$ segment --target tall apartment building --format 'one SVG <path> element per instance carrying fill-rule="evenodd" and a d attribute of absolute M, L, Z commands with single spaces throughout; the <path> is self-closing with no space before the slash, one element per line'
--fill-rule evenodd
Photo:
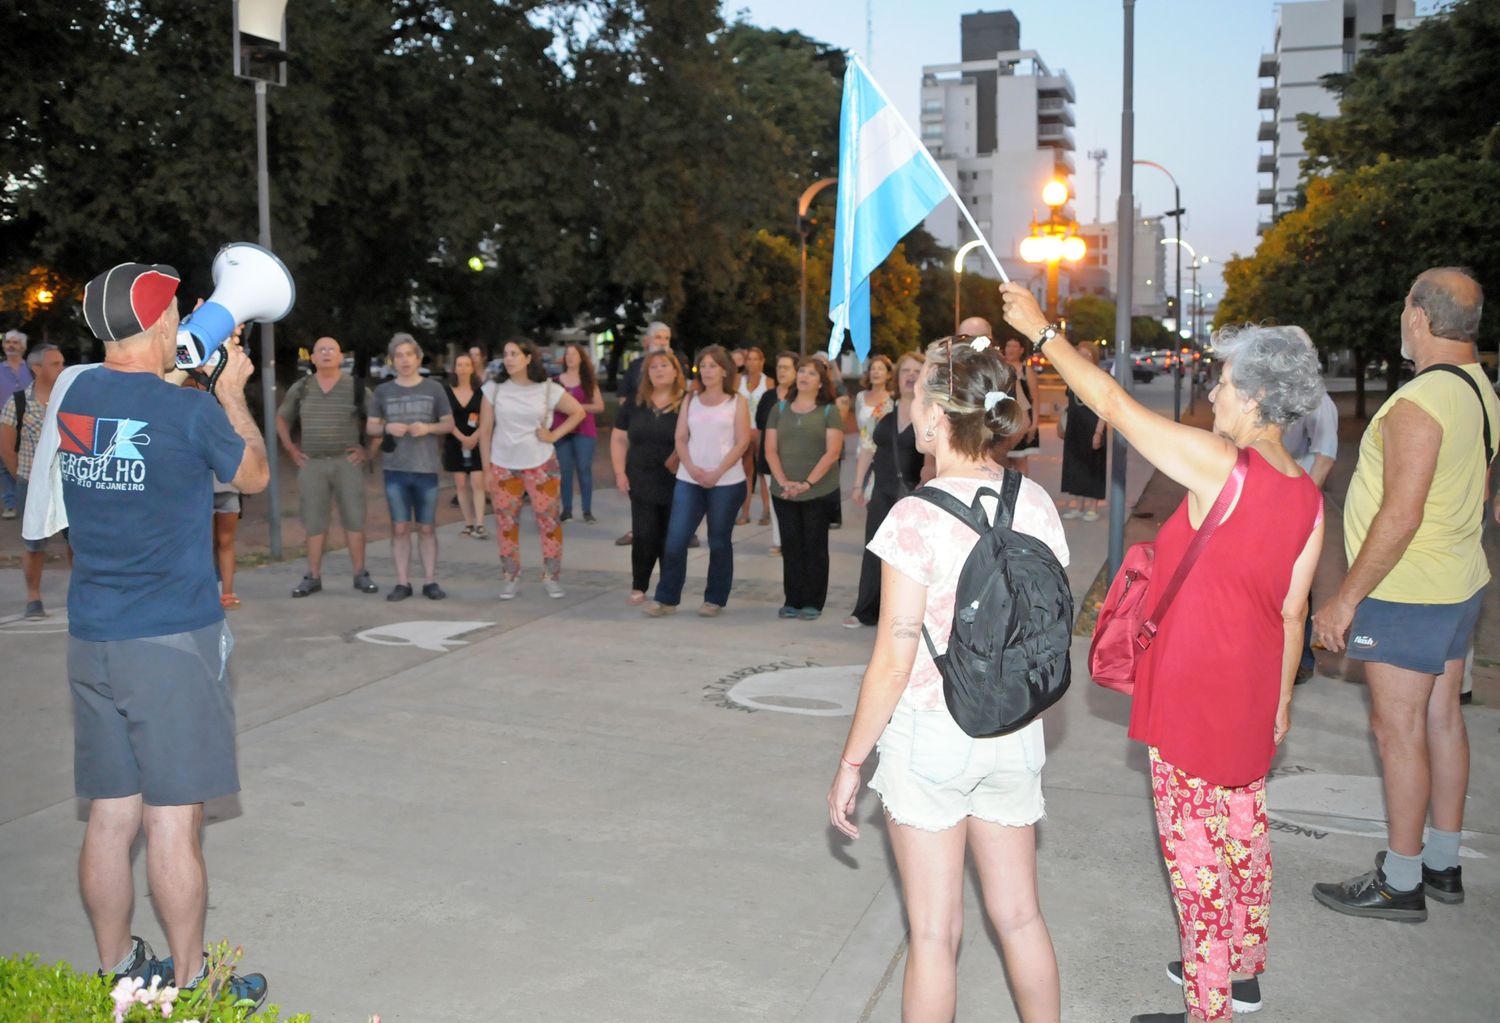
<path fill-rule="evenodd" d="M 1261 55 L 1259 107 L 1263 115 L 1257 138 L 1271 147 L 1259 155 L 1258 172 L 1269 177 L 1269 184 L 1261 183 L 1257 204 L 1264 207 L 1258 228 L 1263 232 L 1278 215 L 1295 207 L 1301 161 L 1306 157 L 1301 130 L 1297 126 L 1297 115 L 1305 113 L 1331 117 L 1338 114 L 1338 98 L 1321 84 L 1321 76 L 1349 71 L 1368 44 L 1363 37 L 1393 25 L 1406 26 L 1416 21 L 1415 0 L 1305 0 L 1279 3 L 1273 51 Z"/>
<path fill-rule="evenodd" d="M 1173 291 L 1174 281 L 1168 279 L 1173 270 L 1171 247 L 1163 244 L 1168 228 L 1161 217 L 1144 216 L 1138 204 L 1134 210 L 1132 235 L 1134 239 L 1132 297 L 1132 315 L 1161 319 L 1169 314 L 1167 298 Z M 1078 230 L 1087 247 L 1086 256 L 1073 273 L 1073 293 L 1097 294 L 1113 301 L 1118 294 L 1118 274 L 1120 246 L 1118 224 L 1111 222 L 1082 224 Z"/>
<path fill-rule="evenodd" d="M 1029 232 L 1033 214 L 1046 218 L 1040 190 L 1054 177 L 1070 182 L 1075 170 L 1074 85 L 1064 69 L 1051 69 L 1035 51 L 1020 49 L 1020 24 L 1011 11 L 971 13 L 961 18 L 961 63 L 924 66 L 920 102 L 921 137 L 1014 279 L 1029 280 L 1037 270 L 1018 259 L 1018 244 Z M 942 245 L 955 248 L 972 238 L 972 232 L 950 200 L 929 215 L 924 226 Z"/>

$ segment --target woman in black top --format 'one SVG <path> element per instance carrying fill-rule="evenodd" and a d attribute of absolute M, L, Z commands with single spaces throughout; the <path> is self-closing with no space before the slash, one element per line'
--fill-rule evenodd
<path fill-rule="evenodd" d="M 480 379 L 472 355 L 464 353 L 455 357 L 453 373 L 446 387 L 454 424 L 451 433 L 443 438 L 442 463 L 444 470 L 453 474 L 459 502 L 466 524 L 461 535 L 482 538 L 487 536 L 485 525 L 486 493 L 485 475 L 477 447 L 481 405 L 483 401 Z"/>
<path fill-rule="evenodd" d="M 775 386 L 768 389 L 761 397 L 754 414 L 755 429 L 759 432 L 760 446 L 757 455 L 757 471 L 761 478 L 761 485 L 767 487 L 771 472 L 765 456 L 766 430 L 771 412 L 779 402 L 787 400 L 789 395 L 795 390 L 798 356 L 788 351 L 777 354 L 774 372 Z M 767 552 L 772 557 L 781 555 L 781 541 L 779 520 L 772 516 L 772 544 Z"/>
<path fill-rule="evenodd" d="M 925 357 L 920 351 L 904 353 L 894 367 L 898 397 L 894 413 L 888 413 L 876 423 L 872 434 L 874 453 L 860 453 L 855 480 L 861 482 L 866 471 L 872 471 L 874 480 L 871 494 L 866 501 L 862 484 L 856 483 L 853 500 L 866 507 L 865 542 L 867 546 L 896 502 L 919 486 L 925 457 L 917 450 L 911 414 L 916 385 L 922 373 Z M 863 555 L 857 600 L 853 612 L 841 623 L 847 628 L 877 625 L 880 617 L 881 559 L 865 548 Z"/>
<path fill-rule="evenodd" d="M 1016 400 L 1026 416 L 1025 427 L 1018 440 L 1009 448 L 1007 466 L 1029 476 L 1029 456 L 1040 453 L 1038 396 L 1039 392 L 1037 372 L 1030 362 L 1030 346 L 1019 338 L 1011 337 L 1004 341 L 1003 356 L 1015 375 L 1015 385 L 1009 393 Z"/>
<path fill-rule="evenodd" d="M 1061 483 L 1062 492 L 1079 500 L 1061 514 L 1064 519 L 1082 518 L 1091 522 L 1098 518 L 1098 503 L 1105 497 L 1107 452 L 1104 444 L 1106 425 L 1090 408 L 1079 400 L 1071 387 L 1067 391 L 1067 410 L 1057 427 L 1059 436 L 1064 442 Z M 1097 352 L 1093 345 L 1081 344 L 1076 350 L 1097 365 Z"/>
<path fill-rule="evenodd" d="M 611 459 L 618 489 L 629 496 L 632 518 L 632 587 L 628 602 L 637 606 L 645 601 L 652 573 L 663 554 L 676 480 L 677 458 L 675 451 L 678 414 L 686 389 L 683 370 L 671 351 L 657 351 L 645 356 L 639 391 L 632 402 L 621 403 L 611 435 Z"/>

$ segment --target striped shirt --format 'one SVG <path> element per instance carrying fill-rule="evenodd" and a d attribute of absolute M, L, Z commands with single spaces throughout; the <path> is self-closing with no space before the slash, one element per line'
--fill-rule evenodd
<path fill-rule="evenodd" d="M 330 457 L 343 455 L 347 449 L 360 445 L 361 418 L 367 405 L 362 385 L 346 374 L 342 374 L 326 394 L 313 375 L 302 377 L 289 388 L 277 412 L 278 417 L 301 429 L 300 448 L 308 457 Z"/>

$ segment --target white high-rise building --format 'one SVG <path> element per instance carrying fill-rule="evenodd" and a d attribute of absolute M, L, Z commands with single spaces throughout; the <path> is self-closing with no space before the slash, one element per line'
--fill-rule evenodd
<path fill-rule="evenodd" d="M 1279 214 L 1295 207 L 1301 161 L 1307 156 L 1296 116 L 1304 113 L 1330 117 L 1338 115 L 1338 97 L 1322 85 L 1321 76 L 1349 71 L 1369 43 L 1363 38 L 1390 26 L 1404 27 L 1417 21 L 1415 0 L 1284 0 L 1279 5 L 1273 52 L 1261 54 L 1258 74 L 1263 80 L 1258 101 L 1263 114 L 1257 138 L 1271 147 L 1259 155 L 1258 170 L 1263 176 L 1257 203 L 1263 207 L 1259 228 L 1263 232 Z"/>
<path fill-rule="evenodd" d="M 1170 263 L 1172 255 L 1163 241 L 1166 236 L 1162 217 L 1145 217 L 1138 205 L 1134 208 L 1133 231 L 1132 315 L 1160 319 L 1169 315 L 1168 296 L 1172 293 L 1174 282 L 1167 279 L 1175 264 Z M 1078 230 L 1087 245 L 1086 255 L 1074 274 L 1074 294 L 1083 293 L 1098 294 L 1114 301 L 1119 291 L 1118 271 L 1120 248 L 1118 225 L 1112 222 L 1082 224 Z"/>
<path fill-rule="evenodd" d="M 1066 71 L 1050 68 L 1036 51 L 1020 49 L 1020 24 L 1010 11 L 964 14 L 961 24 L 962 62 L 923 67 L 920 114 L 921 138 L 968 207 L 970 213 L 1014 279 L 1027 280 L 1038 270 L 1019 260 L 1018 245 L 1029 233 L 1033 215 L 1045 220 L 1048 212 L 1040 197 L 1043 186 L 1055 177 L 1070 183 L 1075 170 L 1074 86 Z M 943 246 L 956 248 L 973 237 L 972 232 L 950 199 L 932 213 L 924 225 Z"/>

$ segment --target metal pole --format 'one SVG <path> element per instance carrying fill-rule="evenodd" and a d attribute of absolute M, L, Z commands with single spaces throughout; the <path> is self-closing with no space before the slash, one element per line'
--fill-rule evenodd
<path fill-rule="evenodd" d="M 799 215 L 800 262 L 800 310 L 799 355 L 806 357 L 807 308 L 806 280 L 807 264 L 807 254 L 806 250 L 807 234 Z"/>
<path fill-rule="evenodd" d="M 1121 131 L 1122 135 L 1121 182 L 1117 213 L 1117 229 L 1122 236 L 1128 224 L 1131 234 L 1130 244 L 1119 244 L 1115 371 L 1121 386 L 1129 390 L 1131 386 L 1131 321 L 1134 242 L 1133 171 L 1134 124 L 1133 119 L 1133 20 L 1135 0 L 1123 0 L 1123 79 Z M 1126 444 L 1120 433 L 1115 430 L 1110 460 L 1111 487 L 1110 491 L 1108 577 L 1112 581 L 1123 560 L 1126 488 Z"/>
<path fill-rule="evenodd" d="M 278 479 L 278 440 L 275 428 L 276 400 L 276 378 L 274 324 L 264 321 L 260 326 L 261 353 L 260 368 L 263 399 L 263 433 L 268 456 L 269 478 L 266 493 L 268 509 L 270 556 L 278 561 L 282 556 L 281 520 Z M 271 250 L 270 209 L 267 131 L 267 83 L 258 79 L 255 83 L 257 147 L 257 178 L 259 217 L 259 244 Z"/>
<path fill-rule="evenodd" d="M 1174 338 L 1172 352 L 1180 359 L 1182 322 L 1184 318 L 1181 283 L 1181 258 L 1182 244 L 1174 246 L 1176 253 L 1176 277 L 1175 281 L 1176 301 L 1176 326 L 1177 337 Z M 1182 415 L 1182 383 L 1181 364 L 1178 360 L 1178 371 L 1174 380 L 1174 421 L 1180 422 Z M 1174 180 L 1174 217 L 1176 237 L 1180 242 L 1182 237 L 1181 226 L 1182 207 L 1179 190 Z"/>
<path fill-rule="evenodd" d="M 954 323 L 953 333 L 956 337 L 959 332 L 959 327 L 961 320 L 960 304 L 961 288 L 961 270 L 956 266 L 953 274 L 954 294 L 954 301 L 953 305 Z"/>

